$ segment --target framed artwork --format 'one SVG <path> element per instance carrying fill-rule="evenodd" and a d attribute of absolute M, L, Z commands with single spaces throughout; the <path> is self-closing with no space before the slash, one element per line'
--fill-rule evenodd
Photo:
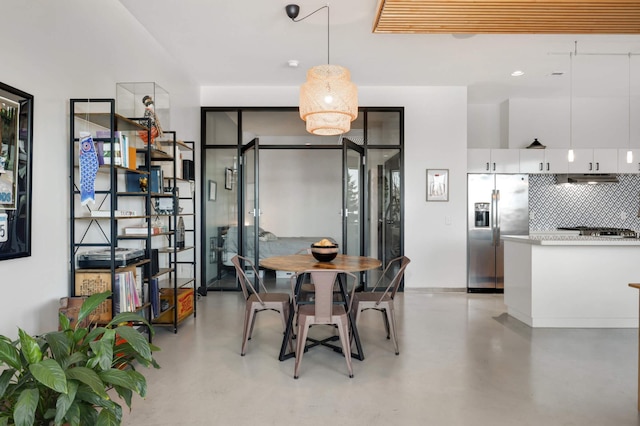
<path fill-rule="evenodd" d="M 217 184 L 215 181 L 211 180 L 209 180 L 209 193 L 208 197 L 209 201 L 216 201 L 217 195 Z"/>
<path fill-rule="evenodd" d="M 448 201 L 449 195 L 448 169 L 427 169 L 426 201 Z"/>
<path fill-rule="evenodd" d="M 31 256 L 31 199 L 33 112 L 33 96 L 0 82 L 0 260 Z"/>
<path fill-rule="evenodd" d="M 233 178 L 233 170 L 230 168 L 225 168 L 225 189 L 230 190 L 232 190 Z"/>

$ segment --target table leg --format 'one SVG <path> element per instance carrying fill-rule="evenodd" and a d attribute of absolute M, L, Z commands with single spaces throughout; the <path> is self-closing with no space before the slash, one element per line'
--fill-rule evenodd
<path fill-rule="evenodd" d="M 350 310 L 348 315 L 349 319 L 350 327 L 357 350 L 357 354 L 352 351 L 352 357 L 361 361 L 364 360 L 364 355 L 358 332 L 356 325 L 355 316 L 351 310 Z M 345 277 L 341 273 L 338 277 L 339 286 L 347 307 L 351 301 L 349 299 L 347 286 Z M 358 285 L 355 282 L 354 285 Z"/>
<path fill-rule="evenodd" d="M 287 349 L 288 343 L 292 336 L 293 332 L 293 327 L 295 312 L 295 300 L 301 288 L 304 276 L 305 275 L 301 274 L 297 278 L 293 296 L 292 299 L 293 299 L 289 309 L 289 314 L 287 322 L 279 356 L 279 360 L 282 361 L 295 357 L 295 351 L 287 353 Z"/>

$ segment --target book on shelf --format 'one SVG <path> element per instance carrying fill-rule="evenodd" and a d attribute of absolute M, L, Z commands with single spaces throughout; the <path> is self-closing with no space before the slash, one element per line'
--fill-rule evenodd
<path fill-rule="evenodd" d="M 113 216 L 116 217 L 121 217 L 136 216 L 136 212 L 135 211 L 127 210 L 114 210 L 113 212 Z M 91 217 L 111 217 L 112 215 L 112 211 L 110 210 L 92 210 L 91 213 Z"/>
<path fill-rule="evenodd" d="M 133 270 L 120 272 L 115 274 L 115 287 L 113 292 L 115 313 L 125 312 L 135 312 L 137 308 L 142 305 L 136 286 L 136 278 Z"/>
<path fill-rule="evenodd" d="M 109 142 L 104 142 L 103 145 L 104 163 L 106 164 L 123 165 L 123 160 L 121 143 L 122 133 L 118 131 L 113 132 L 114 138 Z M 111 139 L 111 131 L 107 130 L 100 130 L 96 132 L 96 138 L 107 139 Z"/>
<path fill-rule="evenodd" d="M 142 225 L 144 226 L 140 226 L 126 227 L 124 229 L 124 234 L 127 235 L 147 235 L 148 229 L 146 225 Z M 160 227 L 152 226 L 150 230 L 151 235 L 156 235 L 162 232 Z"/>
<path fill-rule="evenodd" d="M 156 277 L 152 277 L 149 281 L 150 285 L 149 292 L 150 302 L 152 309 L 152 315 L 155 319 L 160 313 L 160 298 L 159 279 Z"/>

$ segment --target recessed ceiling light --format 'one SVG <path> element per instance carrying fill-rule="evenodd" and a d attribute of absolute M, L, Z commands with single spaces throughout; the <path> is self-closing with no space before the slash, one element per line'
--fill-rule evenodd
<path fill-rule="evenodd" d="M 511 77 L 512 76 L 516 77 L 524 75 L 524 71 L 520 70 L 516 70 L 511 73 Z"/>
<path fill-rule="evenodd" d="M 564 75 L 564 72 L 562 71 L 554 71 L 549 74 L 552 76 L 560 76 Z"/>
<path fill-rule="evenodd" d="M 294 59 L 291 59 L 287 61 L 289 67 L 296 68 L 299 66 L 299 61 Z"/>

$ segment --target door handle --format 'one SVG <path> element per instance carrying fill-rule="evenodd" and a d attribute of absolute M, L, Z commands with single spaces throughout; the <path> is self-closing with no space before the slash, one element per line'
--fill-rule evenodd
<path fill-rule="evenodd" d="M 542 171 L 543 171 L 543 164 L 541 161 L 539 164 L 539 170 Z"/>
<path fill-rule="evenodd" d="M 550 164 L 551 163 L 547 162 L 547 171 L 551 170 L 550 169 Z"/>
<path fill-rule="evenodd" d="M 599 162 L 596 162 L 596 171 L 599 171 Z"/>
<path fill-rule="evenodd" d="M 486 164 L 486 171 L 490 171 L 490 164 L 488 161 Z"/>

